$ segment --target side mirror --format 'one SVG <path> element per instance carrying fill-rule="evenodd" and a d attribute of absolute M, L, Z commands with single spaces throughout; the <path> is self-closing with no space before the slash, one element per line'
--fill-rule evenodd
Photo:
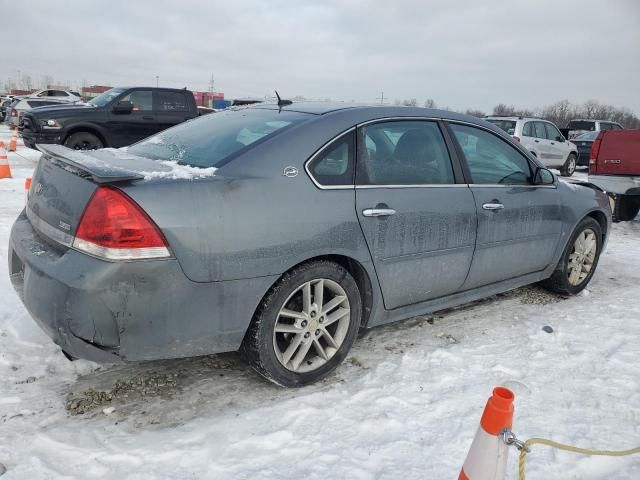
<path fill-rule="evenodd" d="M 555 178 L 553 174 L 549 169 L 542 167 L 537 167 L 534 177 L 534 185 L 550 185 L 554 184 Z"/>
<path fill-rule="evenodd" d="M 556 141 L 557 141 L 561 143 L 563 143 L 565 140 L 566 139 L 562 136 L 558 136 L 556 137 Z"/>
<path fill-rule="evenodd" d="M 134 105 L 129 101 L 119 101 L 113 106 L 112 111 L 113 113 L 118 114 L 129 114 L 133 111 Z"/>

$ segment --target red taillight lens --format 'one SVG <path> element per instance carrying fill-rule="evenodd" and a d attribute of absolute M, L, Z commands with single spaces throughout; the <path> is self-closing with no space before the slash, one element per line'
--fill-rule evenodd
<path fill-rule="evenodd" d="M 595 174 L 597 170 L 597 159 L 602 141 L 603 133 L 602 131 L 595 140 L 592 145 L 590 156 L 589 165 L 589 174 Z"/>
<path fill-rule="evenodd" d="M 515 141 L 520 142 L 520 137 L 514 135 L 513 137 L 512 137 Z"/>
<path fill-rule="evenodd" d="M 13 108 L 11 110 L 11 116 L 15 117 L 16 115 L 17 117 L 17 110 Z"/>
<path fill-rule="evenodd" d="M 89 201 L 81 218 L 73 244 L 74 248 L 84 251 L 93 255 L 112 260 L 125 260 L 163 258 L 170 256 L 167 243 L 159 229 L 146 213 L 133 200 L 120 190 L 109 186 L 102 186 L 97 189 Z"/>

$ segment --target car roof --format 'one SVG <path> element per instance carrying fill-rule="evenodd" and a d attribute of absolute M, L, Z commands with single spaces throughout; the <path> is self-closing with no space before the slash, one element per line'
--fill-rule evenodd
<path fill-rule="evenodd" d="M 280 106 L 276 103 L 268 103 L 254 104 L 238 108 L 262 109 L 290 111 L 318 115 L 322 115 L 343 112 L 349 112 L 356 113 L 363 118 L 367 117 L 371 119 L 393 117 L 417 117 L 438 118 L 465 121 L 482 124 L 484 119 L 454 112 L 443 110 L 419 107 L 367 104 L 324 102 L 294 102 L 290 104 Z"/>
<path fill-rule="evenodd" d="M 542 118 L 537 117 L 523 116 L 505 116 L 492 115 L 484 117 L 485 119 L 486 120 L 495 119 L 508 120 L 519 121 L 517 120 L 530 121 L 541 121 L 551 123 L 553 122 L 551 122 Z"/>

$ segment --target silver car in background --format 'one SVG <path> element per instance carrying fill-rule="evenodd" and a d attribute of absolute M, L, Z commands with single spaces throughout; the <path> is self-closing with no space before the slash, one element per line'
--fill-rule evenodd
<path fill-rule="evenodd" d="M 20 123 L 21 117 L 24 112 L 35 108 L 59 104 L 69 103 L 53 99 L 44 99 L 27 97 L 19 100 L 10 106 L 7 111 L 7 115 L 5 123 L 11 128 L 19 127 Z"/>
<path fill-rule="evenodd" d="M 359 330 L 454 306 L 536 282 L 562 294 L 578 294 L 592 278 L 612 224 L 608 196 L 592 184 L 562 182 L 507 133 L 488 122 L 466 115 L 420 108 L 281 103 L 222 111 L 186 122 L 127 148 L 79 152 L 57 145 L 40 145 L 43 154 L 35 171 L 27 206 L 13 226 L 8 250 L 10 278 L 31 315 L 68 356 L 105 362 L 174 358 L 238 350 L 255 370 L 278 385 L 299 386 L 324 378 L 344 360 Z"/>

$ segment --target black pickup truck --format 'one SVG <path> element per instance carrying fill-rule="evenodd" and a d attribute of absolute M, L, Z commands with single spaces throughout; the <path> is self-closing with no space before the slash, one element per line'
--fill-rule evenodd
<path fill-rule="evenodd" d="M 69 148 L 80 150 L 127 146 L 154 134 L 199 115 L 194 96 L 189 90 L 145 87 L 124 87 L 112 89 L 92 99 L 87 103 L 67 104 L 56 106 L 38 108 L 24 113 L 19 128 L 26 146 L 32 148 L 37 144 L 62 144 Z"/>

